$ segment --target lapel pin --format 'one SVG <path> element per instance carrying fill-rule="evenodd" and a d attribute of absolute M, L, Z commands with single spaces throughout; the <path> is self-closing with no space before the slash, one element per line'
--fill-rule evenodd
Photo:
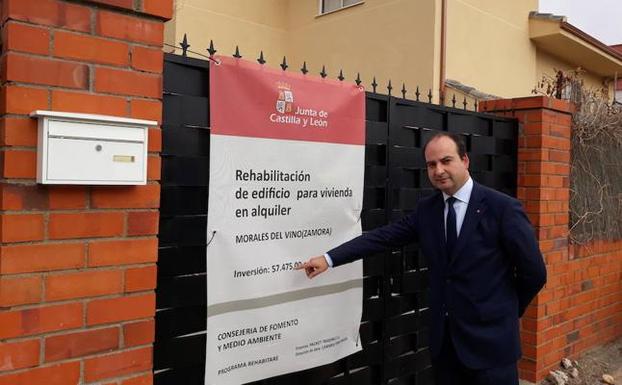
<path fill-rule="evenodd" d="M 478 209 L 477 208 L 476 213 L 480 213 L 480 209 Z"/>

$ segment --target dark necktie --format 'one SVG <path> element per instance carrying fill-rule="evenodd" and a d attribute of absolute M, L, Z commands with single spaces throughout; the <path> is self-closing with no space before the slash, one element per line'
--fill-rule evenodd
<path fill-rule="evenodd" d="M 448 257 L 449 255 L 450 257 L 455 246 L 457 240 L 456 217 L 456 213 L 453 205 L 456 200 L 454 197 L 450 197 L 446 200 L 448 207 L 446 222 L 446 241 Z"/>

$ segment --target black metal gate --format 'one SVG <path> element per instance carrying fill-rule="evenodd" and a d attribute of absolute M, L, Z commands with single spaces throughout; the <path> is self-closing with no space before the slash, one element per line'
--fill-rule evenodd
<path fill-rule="evenodd" d="M 164 99 L 162 167 L 156 326 L 154 365 L 156 385 L 202 385 L 204 381 L 206 328 L 206 229 L 209 170 L 209 64 L 205 61 L 166 53 L 164 71 Z M 516 192 L 517 120 L 469 111 L 453 108 L 367 92 L 366 105 L 366 143 L 364 193 L 362 223 L 364 232 L 399 218 L 413 208 L 419 199 L 433 190 L 428 181 L 421 146 L 437 129 L 465 135 L 474 180 L 512 195 Z M 428 350 L 427 272 L 426 263 L 415 244 L 402 249 L 374 256 L 364 261 L 363 315 L 360 330 L 363 351 L 329 365 L 256 382 L 263 385 L 290 384 L 304 385 L 319 384 L 403 384 L 420 385 L 433 383 Z"/>

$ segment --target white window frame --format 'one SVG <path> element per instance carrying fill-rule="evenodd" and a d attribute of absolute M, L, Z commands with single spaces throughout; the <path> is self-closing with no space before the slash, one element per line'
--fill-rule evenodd
<path fill-rule="evenodd" d="M 341 4 L 341 6 L 335 10 L 329 11 L 324 12 L 323 7 L 323 0 L 318 0 L 318 16 L 321 16 L 329 14 L 336 12 L 356 6 L 360 5 L 364 3 L 364 0 L 360 0 L 353 4 L 347 5 L 343 5 L 344 1 L 345 0 L 340 0 Z"/>

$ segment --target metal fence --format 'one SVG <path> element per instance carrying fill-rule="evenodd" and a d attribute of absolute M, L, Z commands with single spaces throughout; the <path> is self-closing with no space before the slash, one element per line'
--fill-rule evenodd
<path fill-rule="evenodd" d="M 204 383 L 206 325 L 206 229 L 209 171 L 209 61 L 187 57 L 188 44 L 185 38 L 181 46 L 181 55 L 166 54 L 164 66 L 164 109 L 162 129 L 162 167 L 156 326 L 154 365 L 156 385 L 198 385 Z M 427 177 L 421 146 L 437 131 L 447 131 L 464 135 L 471 164 L 471 175 L 479 182 L 512 195 L 516 192 L 517 121 L 468 110 L 466 100 L 457 109 L 455 96 L 451 101 L 452 107 L 431 104 L 431 92 L 424 96 L 429 102 L 418 101 L 421 95 L 417 87 L 414 100 L 406 100 L 407 91 L 404 84 L 400 91 L 402 98 L 392 96 L 392 84 L 387 84 L 387 95 L 380 95 L 375 80 L 366 96 L 366 149 L 362 225 L 365 232 L 396 219 L 412 210 L 420 198 L 433 191 Z M 425 258 L 414 244 L 401 249 L 373 256 L 364 260 L 363 315 L 360 328 L 363 351 L 331 364 L 256 382 L 263 385 L 290 384 L 306 385 L 317 384 L 413 384 L 420 385 L 433 383 L 428 347 L 427 270 Z M 284 71 L 288 68 L 285 57 L 281 65 Z M 265 64 L 262 53 L 257 61 Z M 306 74 L 306 62 L 300 70 Z M 328 76 L 323 68 L 321 76 Z M 338 79 L 345 81 L 341 72 Z M 210 55 L 216 51 L 210 46 Z"/>

